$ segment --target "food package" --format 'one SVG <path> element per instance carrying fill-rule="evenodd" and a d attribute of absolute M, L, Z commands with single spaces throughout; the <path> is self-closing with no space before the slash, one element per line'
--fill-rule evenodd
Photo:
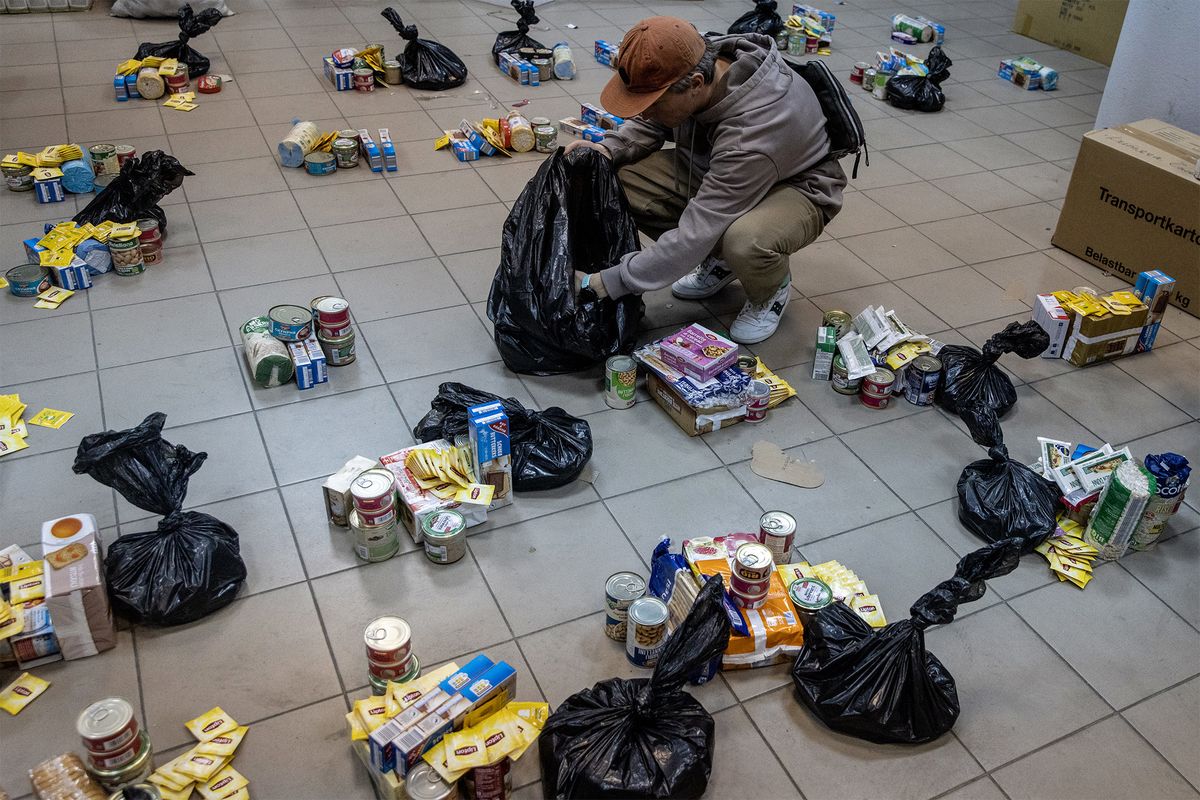
<path fill-rule="evenodd" d="M 64 661 L 87 657 L 112 648 L 116 643 L 116 634 L 105 583 L 98 536 L 93 534 L 53 552 L 47 558 L 49 567 L 45 573 L 47 588 L 45 604 L 51 617 Z M 71 560 L 60 566 L 56 566 L 56 558 Z"/>
<path fill-rule="evenodd" d="M 1145 467 L 1155 478 L 1156 486 L 1154 496 L 1149 499 L 1141 521 L 1132 538 L 1130 548 L 1134 550 L 1148 550 L 1154 547 L 1170 519 L 1178 510 L 1184 498 L 1189 482 L 1191 468 L 1186 457 L 1173 453 L 1164 453 L 1159 455 L 1147 455 L 1144 460 Z"/>
<path fill-rule="evenodd" d="M 264 315 L 250 319 L 241 326 L 240 333 L 243 344 L 243 352 L 254 382 L 261 387 L 268 388 L 279 386 L 291 380 L 294 373 L 294 366 L 285 343 L 270 335 L 270 319 Z"/>
<path fill-rule="evenodd" d="M 1115 560 L 1120 558 L 1128 547 L 1142 519 L 1143 513 L 1151 497 L 1155 495 L 1157 487 L 1156 477 L 1134 460 L 1126 460 L 1117 467 L 1102 493 L 1084 534 L 1084 540 L 1099 550 L 1099 558 L 1103 560 Z"/>
<path fill-rule="evenodd" d="M 451 497 L 440 497 L 430 489 L 422 488 L 421 483 L 406 465 L 409 454 L 416 450 L 429 450 L 439 454 L 451 452 L 455 447 L 443 438 L 399 450 L 379 458 L 381 465 L 395 475 L 397 492 L 400 502 L 398 506 L 399 515 L 414 542 L 419 544 L 423 541 L 422 524 L 425 518 L 434 512 L 451 508 L 462 514 L 468 528 L 487 521 L 487 504 L 463 503 Z"/>

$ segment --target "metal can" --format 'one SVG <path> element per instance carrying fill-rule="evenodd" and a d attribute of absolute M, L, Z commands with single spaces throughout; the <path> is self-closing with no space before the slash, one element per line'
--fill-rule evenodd
<path fill-rule="evenodd" d="M 344 298 L 329 296 L 323 296 L 313 300 L 310 305 L 317 323 L 329 336 L 336 338 L 350 333 L 350 315 L 348 302 Z"/>
<path fill-rule="evenodd" d="M 861 403 L 869 408 L 882 409 L 889 405 L 895 380 L 895 374 L 889 369 L 880 367 L 873 373 L 863 378 L 859 395 Z"/>
<path fill-rule="evenodd" d="M 217 75 L 206 74 L 198 78 L 197 83 L 197 92 L 207 94 L 214 94 L 220 92 L 223 84 L 222 78 Z"/>
<path fill-rule="evenodd" d="M 375 85 L 375 78 L 373 69 L 369 68 L 359 68 L 353 70 L 353 84 L 356 91 L 363 92 L 373 92 Z"/>
<path fill-rule="evenodd" d="M 820 40 L 818 36 L 806 36 L 805 43 L 805 54 L 812 54 L 818 52 Z"/>
<path fill-rule="evenodd" d="M 831 588 L 821 580 L 814 578 L 799 578 L 788 585 L 788 595 L 799 616 L 803 627 L 807 627 L 816 613 L 833 602 L 833 594 Z"/>
<path fill-rule="evenodd" d="M 866 62 L 856 62 L 852 67 L 850 75 L 850 82 L 861 84 L 866 70 L 869 66 Z"/>
<path fill-rule="evenodd" d="M 933 405 L 937 389 L 941 379 L 942 364 L 939 359 L 929 355 L 920 355 L 911 362 L 905 370 L 905 396 L 909 403 L 920 406 L 928 406 Z"/>
<path fill-rule="evenodd" d="M 746 405 L 747 410 L 745 420 L 751 423 L 763 421 L 766 417 L 770 398 L 770 387 L 766 382 L 758 380 L 752 380 L 749 387 L 749 394 Z"/>
<path fill-rule="evenodd" d="M 462 779 L 466 800 L 508 800 L 512 797 L 513 785 L 511 766 L 511 758 L 505 757 L 497 762 L 483 767 L 477 767 L 467 772 Z"/>
<path fill-rule="evenodd" d="M 355 129 L 344 129 L 337 131 L 337 138 L 342 139 L 348 139 L 357 146 L 361 144 L 361 140 L 359 132 Z"/>
<path fill-rule="evenodd" d="M 797 525 L 795 518 L 786 512 L 780 511 L 769 511 L 760 516 L 759 533 L 759 541 L 771 551 L 774 559 L 777 563 L 788 563 L 793 546 Z"/>
<path fill-rule="evenodd" d="M 386 525 L 396 520 L 397 516 L 395 503 L 391 503 L 382 508 L 369 511 L 361 509 L 357 509 L 359 517 L 365 526 L 376 527 Z"/>
<path fill-rule="evenodd" d="M 161 262 L 163 257 L 163 251 L 162 238 L 158 221 L 153 218 L 144 218 L 136 221 L 140 233 L 138 239 L 143 262 L 146 267 Z"/>
<path fill-rule="evenodd" d="M 132 760 L 120 768 L 103 768 L 92 764 L 88 764 L 88 772 L 106 791 L 114 792 L 127 786 L 144 782 L 153 770 L 153 755 L 149 737 L 143 731 L 139 736 L 140 746 Z"/>
<path fill-rule="evenodd" d="M 403 618 L 393 615 L 385 615 L 373 619 L 365 626 L 363 636 L 369 661 L 379 664 L 394 665 L 405 663 L 411 655 L 411 627 Z"/>
<path fill-rule="evenodd" d="M 173 74 L 165 76 L 165 82 L 167 91 L 171 94 L 180 94 L 188 91 L 190 87 L 190 79 L 187 65 L 179 64 L 176 70 Z"/>
<path fill-rule="evenodd" d="M 99 770 L 120 770 L 133 762 L 138 756 L 144 745 L 142 739 L 145 735 L 139 731 L 138 736 L 130 738 L 119 748 L 103 752 L 88 752 L 87 759 L 89 764 Z"/>
<path fill-rule="evenodd" d="M 547 153 L 553 152 L 557 146 L 557 129 L 551 124 L 549 119 L 545 117 L 535 117 L 531 119 L 535 140 L 535 148 L 538 152 Z"/>
<path fill-rule="evenodd" d="M 635 360 L 631 356 L 618 355 L 609 358 L 606 363 L 605 372 L 605 401 L 608 406 L 618 409 L 626 409 L 632 407 L 635 403 L 637 368 Z"/>
<path fill-rule="evenodd" d="M 775 41 L 777 49 L 781 51 L 787 51 L 789 46 L 789 35 L 787 29 L 783 28 L 779 32 L 775 34 Z"/>
<path fill-rule="evenodd" d="M 835 330 L 835 339 L 839 339 L 852 330 L 853 322 L 852 316 L 848 312 L 838 309 L 832 309 L 823 313 L 822 326 L 827 327 L 833 327 Z"/>
<path fill-rule="evenodd" d="M 626 641 L 628 610 L 632 603 L 646 594 L 646 580 L 635 573 L 626 571 L 611 574 L 605 582 L 606 611 L 605 624 L 605 635 L 617 641 Z"/>
<path fill-rule="evenodd" d="M 31 191 L 33 187 L 32 167 L 27 165 L 15 165 L 11 166 L 3 166 L 2 171 L 7 187 L 10 191 L 19 192 Z"/>
<path fill-rule="evenodd" d="M 772 551 L 765 545 L 759 542 L 745 542 L 736 549 L 731 565 L 731 574 L 740 577 L 743 581 L 753 583 L 768 579 L 774 570 L 774 559 Z"/>
<path fill-rule="evenodd" d="M 113 269 L 118 275 L 127 276 L 142 274 L 145 270 L 145 266 L 139 240 L 138 238 L 116 239 L 110 237 L 106 243 L 111 255 Z"/>
<path fill-rule="evenodd" d="M 636 666 L 651 668 L 657 664 L 658 656 L 667 635 L 668 608 L 664 602 L 654 597 L 641 597 L 631 603 L 628 609 L 626 645 L 627 659 Z"/>
<path fill-rule="evenodd" d="M 848 371 L 840 352 L 833 359 L 831 370 L 831 386 L 834 391 L 844 395 L 853 395 L 858 394 L 861 383 L 861 378 L 849 379 Z"/>
<path fill-rule="evenodd" d="M 446 783 L 428 762 L 421 761 L 408 772 L 404 782 L 404 790 L 410 800 L 456 800 L 460 797 L 457 783 Z"/>
<path fill-rule="evenodd" d="M 125 162 L 133 158 L 137 155 L 136 150 L 132 145 L 124 144 L 119 144 L 115 146 L 115 154 L 118 166 L 118 171 Z"/>
<path fill-rule="evenodd" d="M 862 87 L 865 90 L 869 92 L 873 91 L 877 71 L 874 67 L 869 67 L 864 72 Z"/>
<path fill-rule="evenodd" d="M 355 536 L 354 550 L 357 557 L 368 562 L 376 562 L 388 560 L 399 550 L 399 539 L 397 535 L 397 523 L 394 518 L 388 523 L 378 526 L 368 526 L 362 520 L 357 510 L 352 510 L 348 516 L 349 527 Z"/>
<path fill-rule="evenodd" d="M 112 144 L 99 144 L 89 147 L 89 154 L 92 164 L 94 175 L 119 174 L 119 166 L 116 154 L 116 147 Z"/>
<path fill-rule="evenodd" d="M 731 582 L 731 586 L 730 595 L 735 605 L 743 608 L 752 609 L 757 609 L 764 606 L 769 594 L 769 580 L 767 586 L 758 593 L 746 592 L 733 587 Z"/>
<path fill-rule="evenodd" d="M 388 60 L 383 62 L 384 74 L 384 79 L 387 84 L 394 86 L 401 84 L 402 80 L 401 66 L 399 60 Z"/>
<path fill-rule="evenodd" d="M 139 800 L 162 800 L 162 795 L 159 789 L 156 785 L 149 783 L 138 783 L 127 786 L 112 793 L 107 800 L 127 800 L 130 798 L 136 798 Z"/>
<path fill-rule="evenodd" d="M 336 168 L 341 169 L 349 169 L 359 166 L 359 144 L 357 138 L 338 137 L 331 145 L 331 151 L 336 160 Z"/>
<path fill-rule="evenodd" d="M 380 468 L 375 468 L 363 472 L 353 481 L 350 488 L 351 498 L 356 509 L 371 512 L 393 506 L 395 486 L 394 476 L 390 471 Z"/>
<path fill-rule="evenodd" d="M 326 357 L 328 365 L 334 367 L 344 366 L 354 362 L 356 358 L 355 346 L 356 338 L 352 332 L 342 337 L 329 337 L 324 330 L 319 330 L 317 334 L 318 341 Z"/>
<path fill-rule="evenodd" d="M 42 292 L 51 287 L 50 270 L 37 264 L 22 264 L 5 271 L 5 278 L 9 285 L 10 293 L 18 297 L 35 297 Z"/>
<path fill-rule="evenodd" d="M 410 658 L 399 664 L 393 665 L 382 665 L 368 660 L 368 672 L 369 676 L 382 680 L 395 680 L 411 671 L 412 667 Z"/>
<path fill-rule="evenodd" d="M 331 152 L 315 151 L 305 155 L 303 162 L 307 173 L 316 176 L 331 174 L 336 171 L 337 167 L 336 157 Z"/>
<path fill-rule="evenodd" d="M 139 735 L 140 729 L 131 704 L 122 698 L 116 697 L 109 697 L 91 704 L 77 718 L 76 729 L 86 750 L 91 753 L 102 755 L 126 749 Z"/>
<path fill-rule="evenodd" d="M 452 509 L 445 509 L 428 514 L 421 522 L 422 535 L 426 557 L 434 563 L 445 564 L 454 563 L 466 555 L 466 523 L 462 514 Z"/>
<path fill-rule="evenodd" d="M 284 304 L 275 306 L 269 309 L 268 316 L 270 323 L 270 334 L 277 339 L 284 341 L 301 341 L 308 338 L 312 329 L 311 311 L 300 306 Z"/>
<path fill-rule="evenodd" d="M 770 575 L 764 578 L 756 580 L 747 580 L 741 577 L 736 573 L 730 573 L 729 588 L 736 594 L 749 599 L 761 599 L 767 594 L 771 580 Z"/>
<path fill-rule="evenodd" d="M 752 376 L 756 374 L 757 370 L 757 357 L 752 355 L 740 355 L 736 363 L 739 371 L 747 375 Z"/>

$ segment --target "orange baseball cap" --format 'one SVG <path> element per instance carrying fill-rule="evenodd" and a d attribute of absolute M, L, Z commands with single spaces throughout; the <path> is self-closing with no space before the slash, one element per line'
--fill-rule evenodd
<path fill-rule="evenodd" d="M 617 74 L 610 80 L 601 93 L 601 103 L 606 110 L 621 117 L 633 117 L 643 112 L 664 94 L 670 86 L 691 72 L 705 52 L 705 40 L 691 23 L 683 19 L 666 16 L 655 16 L 640 21 L 626 33 L 620 45 Z"/>

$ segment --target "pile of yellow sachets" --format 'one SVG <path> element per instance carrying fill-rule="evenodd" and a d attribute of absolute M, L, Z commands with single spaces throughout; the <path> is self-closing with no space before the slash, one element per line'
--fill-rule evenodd
<path fill-rule="evenodd" d="M 1098 549 L 1083 540 L 1084 526 L 1062 515 L 1059 519 L 1055 534 L 1037 546 L 1035 550 L 1045 556 L 1052 570 L 1060 582 L 1069 581 L 1081 589 L 1086 587 L 1093 576 L 1092 563 L 1098 554 Z"/>
<path fill-rule="evenodd" d="M 865 583 L 851 570 L 834 559 L 814 566 L 804 562 L 778 566 L 777 570 L 783 578 L 785 585 L 790 585 L 792 581 L 802 578 L 816 578 L 830 587 L 835 601 L 843 603 L 852 609 L 870 625 L 875 628 L 883 628 L 887 623 L 878 595 L 870 594 Z"/>
<path fill-rule="evenodd" d="M 475 493 L 475 498 L 469 502 L 489 503 L 496 487 L 478 483 L 472 466 L 473 460 L 469 447 L 452 446 L 440 449 L 416 447 L 406 455 L 405 465 L 421 489 L 431 493 L 440 499 L 463 499 L 458 497 L 460 492 Z M 486 500 L 482 499 L 483 494 L 487 496 Z"/>
<path fill-rule="evenodd" d="M 549 714 L 549 704 L 544 702 L 528 702 L 512 701 L 501 709 L 473 725 L 456 732 L 447 733 L 440 742 L 422 756 L 447 783 L 453 784 L 473 769 L 496 764 L 506 758 L 517 761 L 537 739 Z"/>
<path fill-rule="evenodd" d="M 241 726 L 219 706 L 184 724 L 198 741 L 197 745 L 153 772 L 148 780 L 157 786 L 163 800 L 187 800 L 195 789 L 206 800 L 250 800 L 249 781 L 231 765 L 238 747 L 248 731 L 248 726 Z"/>
<path fill-rule="evenodd" d="M 27 407 L 18 394 L 0 395 L 0 457 L 29 447 L 26 441 L 28 431 L 27 424 L 54 429 L 60 428 L 74 416 L 73 412 L 44 408 L 27 421 L 23 419 L 23 413 Z"/>
<path fill-rule="evenodd" d="M 76 144 L 48 145 L 37 153 L 29 153 L 22 151 L 4 156 L 3 161 L 3 166 L 20 166 L 56 168 L 69 161 L 77 160 L 83 157 L 83 150 Z"/>

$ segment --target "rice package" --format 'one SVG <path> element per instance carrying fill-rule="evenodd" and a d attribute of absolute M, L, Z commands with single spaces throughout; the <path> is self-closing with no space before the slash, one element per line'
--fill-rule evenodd
<path fill-rule="evenodd" d="M 1123 555 L 1140 523 L 1148 502 L 1156 493 L 1157 486 L 1155 477 L 1136 461 L 1130 460 L 1120 464 L 1104 489 L 1086 529 L 1084 540 L 1099 550 L 1099 558 L 1106 560 L 1116 560 Z"/>

